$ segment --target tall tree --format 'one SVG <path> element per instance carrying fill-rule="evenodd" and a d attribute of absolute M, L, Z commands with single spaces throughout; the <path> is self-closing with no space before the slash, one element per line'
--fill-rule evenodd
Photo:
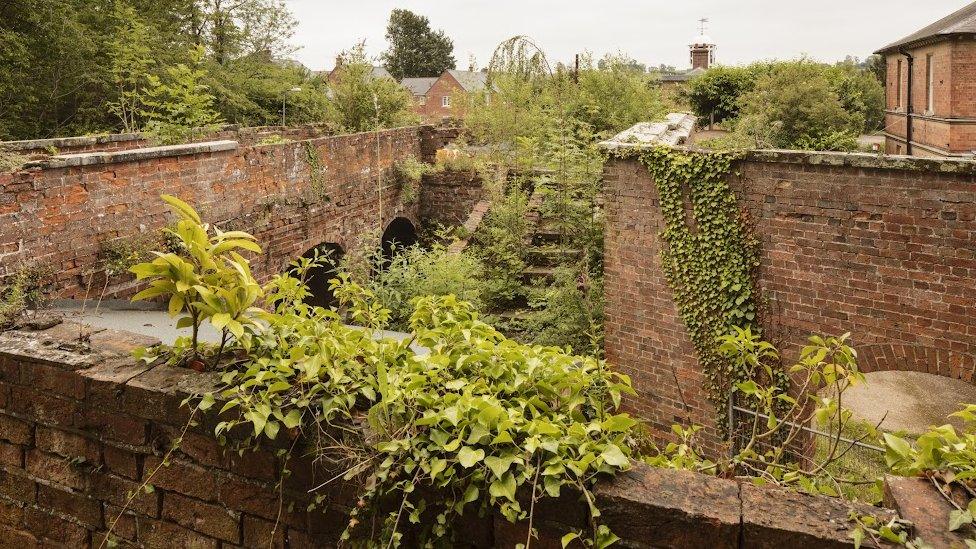
<path fill-rule="evenodd" d="M 407 77 L 432 77 L 441 74 L 444 70 L 456 68 L 456 61 L 453 54 L 453 41 L 445 35 L 444 30 L 432 31 L 428 18 L 404 9 L 394 9 L 391 13 L 386 34 L 389 47 L 383 55 L 385 69 L 397 80 Z"/>

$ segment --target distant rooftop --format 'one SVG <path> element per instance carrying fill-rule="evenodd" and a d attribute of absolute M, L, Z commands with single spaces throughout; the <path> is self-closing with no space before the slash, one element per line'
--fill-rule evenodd
<path fill-rule="evenodd" d="M 401 84 L 414 96 L 419 96 L 426 95 L 429 90 L 438 79 L 438 77 L 414 77 L 410 78 L 405 78 L 401 80 Z"/>
<path fill-rule="evenodd" d="M 959 10 L 923 28 L 918 31 L 880 49 L 876 53 L 886 53 L 904 47 L 918 45 L 928 42 L 943 40 L 954 35 L 967 34 L 976 34 L 976 1 Z"/>
<path fill-rule="evenodd" d="M 482 90 L 486 87 L 487 79 L 487 73 L 480 71 L 465 71 L 453 69 L 447 70 L 460 84 L 465 91 L 469 92 Z"/>

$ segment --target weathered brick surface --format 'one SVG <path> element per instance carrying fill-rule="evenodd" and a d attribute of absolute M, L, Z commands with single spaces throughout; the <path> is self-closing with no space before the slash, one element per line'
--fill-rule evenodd
<path fill-rule="evenodd" d="M 913 143 L 917 145 L 913 150 L 913 155 L 930 156 L 945 154 L 970 155 L 976 148 L 976 107 L 971 99 L 976 91 L 976 42 L 970 37 L 961 36 L 915 48 L 908 52 L 915 58 L 912 82 Z M 906 154 L 908 90 L 908 60 L 901 53 L 889 53 L 887 59 L 885 131 L 888 135 L 886 150 L 889 154 Z M 932 66 L 932 109 L 929 108 L 927 93 L 928 77 L 926 64 L 930 55 Z"/>
<path fill-rule="evenodd" d="M 159 194 L 174 194 L 193 204 L 207 220 L 225 229 L 243 229 L 254 233 L 265 250 L 251 265 L 261 280 L 281 271 L 287 264 L 322 243 L 336 243 L 347 251 L 359 244 L 360 236 L 375 230 L 380 232 L 396 217 L 406 217 L 417 227 L 419 203 L 403 204 L 400 199 L 400 187 L 389 174 L 392 164 L 405 157 L 427 158 L 456 132 L 441 132 L 429 127 L 411 127 L 368 133 L 325 137 L 272 145 L 248 145 L 246 141 L 236 150 L 167 156 L 147 160 L 58 168 L 37 168 L 0 175 L 0 277 L 11 272 L 26 262 L 55 268 L 57 291 L 62 297 L 83 297 L 89 284 L 100 289 L 105 282 L 100 261 L 106 243 L 160 229 L 172 220 Z M 109 279 L 105 296 L 125 297 L 139 289 L 128 276 Z M 69 396 L 78 388 L 60 385 L 58 394 Z"/>
<path fill-rule="evenodd" d="M 419 214 L 424 227 L 432 227 L 438 225 L 453 227 L 463 224 L 469 216 L 476 204 L 484 198 L 485 194 L 484 184 L 480 176 L 474 172 L 463 172 L 447 170 L 424 175 L 421 188 L 421 208 Z"/>
<path fill-rule="evenodd" d="M 76 401 L 63 396 L 56 397 L 89 412 L 103 410 L 139 433 L 131 438 L 111 430 L 82 428 L 69 416 L 43 414 L 25 416 L 20 408 L 0 407 L 0 421 L 8 447 L 15 447 L 17 458 L 0 462 L 0 547 L 19 546 L 99 547 L 111 524 L 113 537 L 121 546 L 218 548 L 239 547 L 321 548 L 338 546 L 338 538 L 348 523 L 348 510 L 356 501 L 358 487 L 350 482 L 334 482 L 320 493 L 325 499 L 310 512 L 308 489 L 337 472 L 318 469 L 299 448 L 287 466 L 292 473 L 280 489 L 277 480 L 284 464 L 269 451 L 239 455 L 218 445 L 207 422 L 189 429 L 166 466 L 159 467 L 173 440 L 183 431 L 185 418 L 168 415 L 153 416 L 105 398 L 105 383 L 115 383 L 125 398 L 145 398 L 156 412 L 171 410 L 191 392 L 214 387 L 215 377 L 193 372 L 175 372 L 164 366 L 123 368 L 118 364 L 126 360 L 113 344 L 74 356 L 56 349 L 71 333 L 53 329 L 46 332 L 0 334 L 0 356 L 20 373 L 15 379 L 0 381 L 11 388 L 36 385 L 34 377 L 51 372 L 41 366 L 63 361 L 61 371 L 80 380 L 85 390 Z M 782 512 L 774 523 L 764 519 L 746 524 L 739 519 L 745 501 L 736 482 L 686 472 L 661 470 L 637 464 L 633 470 L 596 488 L 604 523 L 622 538 L 622 547 L 733 547 L 747 525 L 760 546 L 764 539 L 788 540 L 791 525 Z M 559 548 L 563 533 L 588 528 L 586 504 L 567 488 L 560 498 L 536 502 L 533 526 L 540 536 L 532 546 Z M 459 544 L 470 547 L 511 547 L 526 540 L 529 523 L 510 524 L 500 517 L 468 515 L 458 522 Z M 809 538 L 808 548 L 846 546 L 841 537 L 846 532 L 837 521 L 819 525 L 817 516 L 837 517 L 837 502 L 810 497 L 803 502 L 819 510 L 798 524 L 810 531 L 837 528 L 836 539 Z M 762 491 L 750 492 L 749 506 L 757 517 L 771 516 L 785 496 L 762 497 Z M 527 489 L 519 494 L 523 509 L 531 506 Z M 124 395 L 131 390 L 141 396 Z"/>
<path fill-rule="evenodd" d="M 761 266 L 757 273 L 765 335 L 780 346 L 787 360 L 795 358 L 795 349 L 810 333 L 839 335 L 850 330 L 863 371 L 908 370 L 934 373 L 972 382 L 976 359 L 976 215 L 976 182 L 971 161 L 886 160 L 862 155 L 781 153 L 753 154 L 733 165 L 731 182 L 750 226 L 761 242 Z M 604 173 L 607 199 L 606 252 L 606 353 L 610 364 L 631 376 L 639 396 L 629 404 L 660 433 L 666 434 L 673 423 L 714 425 L 719 411 L 707 400 L 703 390 L 704 379 L 688 334 L 678 313 L 660 264 L 662 219 L 655 185 L 646 169 L 635 160 L 609 162 Z M 711 450 L 720 451 L 717 437 L 712 429 Z"/>

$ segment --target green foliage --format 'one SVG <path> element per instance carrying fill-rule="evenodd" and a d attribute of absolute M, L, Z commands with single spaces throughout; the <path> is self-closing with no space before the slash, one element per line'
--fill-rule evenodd
<path fill-rule="evenodd" d="M 28 265 L 15 270 L 0 286 L 0 331 L 14 327 L 30 307 L 37 309 L 44 306 L 47 300 L 54 274 L 53 269 L 34 265 Z"/>
<path fill-rule="evenodd" d="M 342 54 L 342 65 L 335 70 L 340 71 L 334 78 L 330 88 L 331 99 L 335 109 L 336 123 L 347 132 L 359 132 L 406 125 L 415 122 L 418 118 L 411 112 L 412 98 L 408 91 L 392 79 L 383 77 L 373 77 L 372 66 L 368 61 L 361 44 Z"/>
<path fill-rule="evenodd" d="M 665 245 L 661 252 L 662 267 L 673 293 L 674 300 L 693 343 L 706 377 L 706 389 L 712 401 L 721 408 L 735 383 L 749 378 L 744 368 L 734 368 L 719 352 L 720 339 L 734 327 L 742 328 L 757 324 L 757 299 L 752 281 L 753 270 L 759 265 L 758 243 L 745 226 L 735 194 L 729 185 L 728 176 L 735 156 L 731 153 L 693 153 L 658 147 L 639 153 L 639 158 L 651 174 L 657 187 L 665 227 L 661 237 Z"/>
<path fill-rule="evenodd" d="M 753 65 L 746 67 L 734 67 L 718 66 L 711 68 L 688 83 L 687 98 L 695 114 L 704 120 L 708 120 L 714 117 L 714 122 L 718 123 L 728 120 L 733 120 L 737 118 L 740 110 L 740 97 L 754 88 L 760 65 Z"/>
<path fill-rule="evenodd" d="M 805 144 L 830 142 L 847 143 L 851 141 L 838 138 L 835 134 L 848 134 L 854 138 L 864 130 L 865 121 L 864 112 L 847 110 L 822 65 L 802 60 L 796 62 L 775 64 L 768 73 L 758 79 L 753 90 L 741 98 L 741 116 L 736 129 L 754 138 L 758 146 L 764 148 L 795 148 Z"/>
<path fill-rule="evenodd" d="M 589 54 L 582 59 L 575 96 L 567 106 L 571 117 L 583 123 L 598 136 L 609 136 L 640 122 L 658 119 L 669 110 L 649 75 L 633 67 L 633 61 L 625 56 L 608 54 L 595 65 Z"/>
<path fill-rule="evenodd" d="M 134 266 L 152 259 L 152 252 L 165 246 L 161 234 L 148 233 L 131 237 L 120 238 L 105 242 L 101 245 L 101 254 L 106 272 L 109 276 L 128 272 Z"/>
<path fill-rule="evenodd" d="M 434 31 L 430 28 L 430 23 L 427 17 L 416 14 L 406 9 L 397 8 L 391 12 L 385 38 L 390 46 L 383 55 L 384 65 L 387 70 L 395 79 L 400 80 L 406 77 L 437 77 L 445 71 L 456 67 L 456 61 L 453 55 L 453 42 L 442 30 Z"/>
<path fill-rule="evenodd" d="M 148 87 L 144 89 L 142 102 L 144 106 L 142 114 L 146 121 L 145 131 L 163 144 L 173 144 L 183 142 L 199 133 L 205 133 L 221 122 L 219 115 L 213 108 L 214 98 L 209 89 L 203 82 L 206 72 L 201 68 L 204 52 L 203 48 L 198 46 L 190 51 L 189 65 L 181 63 L 166 69 L 166 78 L 162 79 L 153 75 L 148 75 Z"/>
<path fill-rule="evenodd" d="M 435 171 L 435 167 L 429 164 L 423 162 L 412 156 L 408 156 L 394 163 L 392 167 L 392 174 L 395 180 L 401 185 L 400 198 L 404 204 L 414 204 L 419 198 L 419 192 L 421 180 L 425 174 Z"/>
<path fill-rule="evenodd" d="M 523 285 L 523 273 L 526 267 L 525 242 L 528 232 L 526 217 L 528 196 L 517 187 L 493 200 L 492 206 L 473 238 L 471 250 L 484 264 L 485 272 L 485 300 L 498 308 L 510 305 L 519 299 L 526 296 L 526 291 Z"/>
<path fill-rule="evenodd" d="M 404 542 L 402 531 L 410 524 L 419 524 L 418 542 L 459 539 L 464 534 L 453 530 L 459 516 L 493 509 L 513 521 L 527 517 L 516 493 L 531 489 L 534 497 L 556 496 L 567 487 L 583 493 L 595 522 L 598 514 L 590 488 L 597 477 L 629 468 L 628 432 L 636 423 L 625 414 L 614 414 L 622 393 L 630 392 L 628 379 L 608 372 L 599 361 L 570 356 L 556 349 L 520 345 L 505 338 L 478 319 L 470 306 L 451 296 L 418 298 L 410 318 L 411 341 L 430 350 L 429 354 L 417 354 L 404 343 L 377 337 L 369 331 L 344 327 L 335 313 L 304 307 L 296 295 L 280 299 L 266 329 L 242 340 L 251 360 L 244 366 L 224 374 L 226 389 L 214 397 L 226 401 L 223 412 L 233 411 L 234 419 L 219 423 L 218 434 L 246 424 L 255 438 L 277 438 L 282 428 L 299 428 L 312 437 L 320 433 L 319 455 L 334 460 L 348 470 L 346 478 L 360 477 L 364 487 L 345 538 L 396 545 Z M 381 326 L 386 312 L 376 308 L 370 292 L 344 278 L 333 282 L 340 300 L 363 325 Z M 350 429 L 363 414 L 371 429 Z M 335 445 L 332 432 L 344 432 L 341 445 Z M 294 287 L 282 277 L 275 282 L 282 288 Z M 369 518 L 378 513 L 380 518 L 373 529 Z M 604 529 L 594 529 L 605 539 L 611 535 Z"/>
<path fill-rule="evenodd" d="M 537 311 L 526 320 L 526 335 L 535 344 L 564 347 L 568 346 L 577 352 L 585 352 L 592 356 L 603 356 L 603 331 L 604 309 L 602 276 L 591 277 L 587 272 L 566 266 L 557 269 L 553 283 L 540 295 L 533 298 L 529 304 Z"/>
<path fill-rule="evenodd" d="M 496 512 L 514 522 L 528 517 L 534 505 L 524 508 L 518 494 L 534 499 L 559 496 L 566 488 L 580 494 L 590 508 L 592 547 L 606 547 L 617 539 L 599 519 L 592 487 L 599 478 L 629 469 L 632 418 L 617 411 L 623 394 L 632 394 L 629 378 L 609 371 L 601 360 L 571 355 L 557 348 L 523 345 L 507 339 L 479 319 L 471 305 L 451 295 L 414 298 L 408 324 L 410 339 L 397 341 L 374 332 L 389 323 L 392 313 L 368 290 L 342 274 L 331 284 L 346 316 L 360 328 L 345 325 L 338 312 L 305 305 L 308 289 L 302 282 L 315 261 L 301 260 L 290 273 L 275 276 L 264 289 L 257 289 L 237 248 L 256 249 L 248 234 L 210 232 L 190 206 L 171 197 L 164 198 L 181 219 L 174 230 L 186 247 L 187 258 L 158 252 L 157 259 L 132 269 L 152 285 L 139 297 L 170 296 L 172 310 L 188 312 L 193 323 L 205 318 L 236 337 L 230 343 L 237 359 L 224 370 L 220 392 L 204 395 L 196 407 L 203 412 L 222 402 L 216 433 L 222 441 L 230 431 L 245 432 L 245 446 L 288 437 L 305 436 L 316 461 L 335 464 L 347 480 L 358 477 L 361 495 L 344 537 L 358 544 L 405 545 L 404 530 L 414 523 L 418 544 L 448 544 L 465 536 L 454 528 L 462 514 Z M 265 295 L 270 310 L 247 306 Z"/>
<path fill-rule="evenodd" d="M 633 70 L 625 57 L 609 55 L 596 64 L 590 56 L 583 56 L 578 76 L 563 67 L 551 68 L 541 49 L 526 37 L 515 37 L 501 44 L 493 57 L 489 74 L 491 94 L 475 96 L 462 117 L 475 143 L 505 144 L 511 147 L 513 158 L 519 165 L 529 164 L 556 119 L 566 127 L 582 131 L 581 138 L 589 137 L 594 142 L 623 130 L 638 122 L 656 119 L 670 110 L 654 84 L 651 75 Z"/>
<path fill-rule="evenodd" d="M 884 89 L 871 71 L 850 59 L 832 66 L 801 59 L 796 61 L 758 63 L 743 67 L 714 67 L 689 83 L 688 98 L 696 113 L 705 120 L 713 113 L 717 122 L 725 122 L 736 132 L 727 139 L 707 144 L 713 148 L 737 148 L 760 147 L 826 150 L 853 150 L 857 148 L 856 136 L 881 128 L 884 115 Z"/>
<path fill-rule="evenodd" d="M 179 241 L 179 252 L 154 252 L 156 259 L 135 265 L 130 269 L 137 279 L 147 281 L 149 286 L 134 296 L 132 300 L 168 299 L 168 310 L 171 316 L 183 315 L 176 324 L 177 328 L 192 327 L 192 336 L 188 342 L 181 342 L 178 346 L 185 347 L 186 353 L 175 353 L 175 362 L 198 361 L 201 357 L 198 335 L 200 325 L 207 320 L 222 334 L 221 344 L 214 359 L 215 366 L 230 335 L 241 339 L 246 327 L 254 322 L 252 307 L 264 293 L 250 272 L 249 263 L 237 250 L 260 253 L 261 249 L 250 234 L 238 231 L 225 232 L 203 223 L 194 209 L 174 196 L 163 195 L 163 199 L 179 218 L 174 227 L 165 230 Z M 151 362 L 156 355 L 149 353 L 141 357 Z"/>
<path fill-rule="evenodd" d="M 301 73 L 284 59 L 292 50 L 286 43 L 295 23 L 282 0 L 241 0 L 233 2 L 202 0 L 159 2 L 148 0 L 122 0 L 104 3 L 76 0 L 22 0 L 4 5 L 0 21 L 0 139 L 22 139 L 137 129 L 145 122 L 139 114 L 141 90 L 146 87 L 149 73 L 165 79 L 166 70 L 181 63 L 188 64 L 186 53 L 189 48 L 202 45 L 207 53 L 204 65 L 206 83 L 220 99 L 213 106 L 224 119 L 239 123 L 267 123 L 280 118 L 281 91 L 303 85 L 295 75 Z M 322 87 L 301 95 L 295 113 L 300 121 L 322 120 L 326 100 Z"/>
<path fill-rule="evenodd" d="M 10 151 L 0 149 L 0 172 L 14 171 L 19 169 L 30 160 L 27 156 Z"/>
<path fill-rule="evenodd" d="M 409 320 L 413 310 L 412 302 L 418 297 L 453 295 L 469 304 L 474 311 L 483 311 L 486 307 L 486 285 L 485 268 L 479 259 L 467 252 L 451 253 L 441 244 L 436 243 L 429 249 L 413 246 L 402 250 L 391 258 L 384 257 L 381 248 L 374 249 L 364 258 L 356 258 L 351 254 L 344 267 L 351 277 L 366 288 L 384 308 L 389 310 L 389 328 L 402 331 L 409 329 Z"/>
<path fill-rule="evenodd" d="M 885 103 L 884 79 L 879 80 L 876 74 L 870 69 L 859 66 L 851 59 L 826 68 L 826 74 L 844 109 L 853 115 L 859 115 L 864 121 L 862 129 L 857 129 L 858 133 L 874 131 L 883 128 Z"/>
<path fill-rule="evenodd" d="M 124 132 L 137 132 L 142 126 L 146 97 L 146 87 L 150 84 L 149 77 L 154 64 L 153 49 L 157 46 L 151 26 L 143 21 L 132 6 L 122 1 L 115 2 L 113 15 L 115 30 L 107 44 L 111 83 L 115 86 L 116 98 L 107 104 L 110 111 L 119 118 Z"/>

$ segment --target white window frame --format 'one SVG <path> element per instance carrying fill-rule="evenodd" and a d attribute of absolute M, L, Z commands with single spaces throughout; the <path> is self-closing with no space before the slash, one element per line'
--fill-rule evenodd
<path fill-rule="evenodd" d="M 444 108 L 450 108 L 451 106 L 451 100 L 450 96 L 442 96 L 442 102 L 441 106 Z"/>

